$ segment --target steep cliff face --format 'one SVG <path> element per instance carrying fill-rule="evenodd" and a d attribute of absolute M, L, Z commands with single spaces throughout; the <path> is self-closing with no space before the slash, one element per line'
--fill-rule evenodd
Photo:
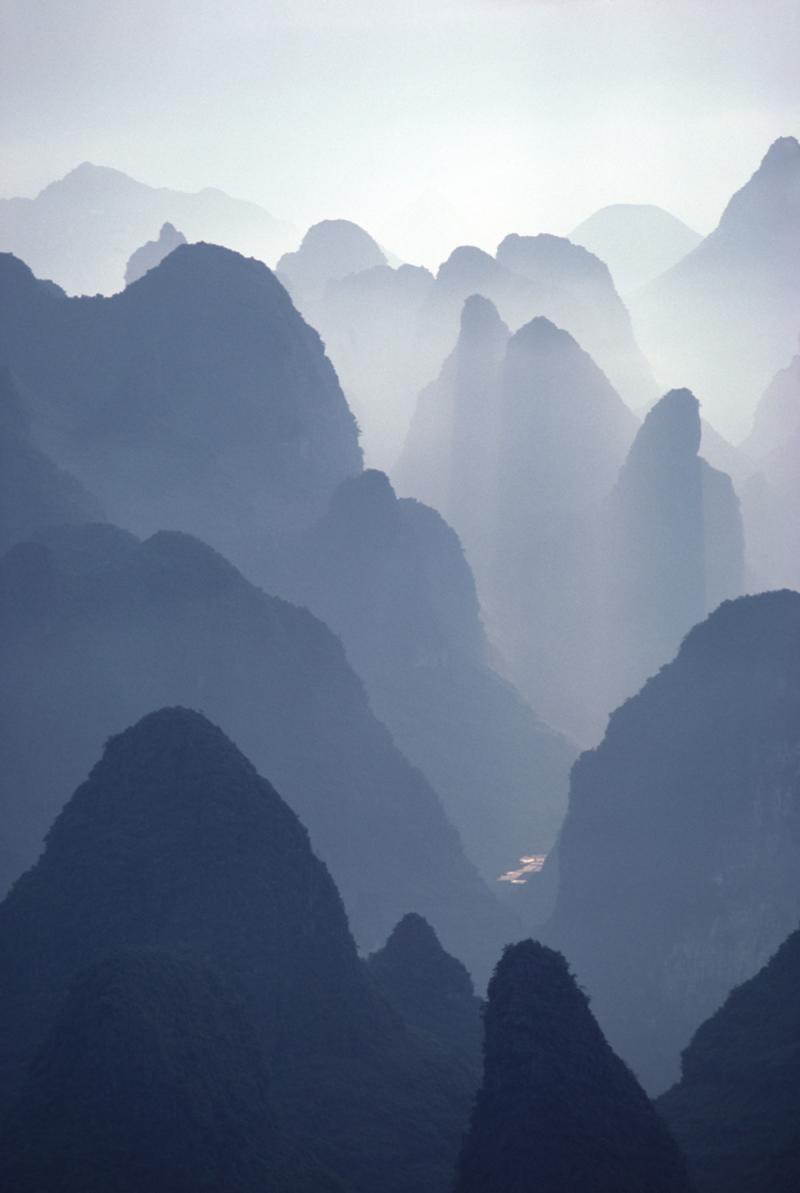
<path fill-rule="evenodd" d="M 102 518 L 101 506 L 76 479 L 55 465 L 37 446 L 32 437 L 29 413 L 8 370 L 0 367 L 0 552 L 25 539 L 34 531 L 47 526 L 95 521 Z"/>
<path fill-rule="evenodd" d="M 314 528 L 284 545 L 274 583 L 288 598 L 306 605 L 339 633 L 354 669 L 364 680 L 373 709 L 389 728 L 402 750 L 431 780 L 464 841 L 467 852 L 491 884 L 526 850 L 547 852 L 560 823 L 568 770 L 574 755 L 570 745 L 540 723 L 515 690 L 491 669 L 472 575 L 455 534 L 435 511 L 413 500 L 398 500 L 385 474 L 370 470 L 339 488 L 328 513 Z"/>
<path fill-rule="evenodd" d="M 796 994 L 800 980 L 800 932 L 790 935 L 767 965 L 748 981 L 733 990 L 721 1008 L 699 1028 L 683 1055 L 681 1081 L 658 1100 L 658 1107 L 685 1152 L 697 1193 L 789 1193 L 800 1184 L 800 1150 L 797 1129 L 800 1107 L 800 1011 Z"/>
<path fill-rule="evenodd" d="M 753 473 L 741 489 L 749 558 L 753 572 L 761 584 L 772 586 L 786 585 L 795 588 L 800 587 L 800 532 L 798 528 L 798 512 L 800 505 L 800 355 L 795 355 L 789 365 L 777 373 L 764 393 L 758 406 L 752 430 L 742 447 L 753 461 Z"/>
<path fill-rule="evenodd" d="M 502 366 L 510 333 L 491 301 L 475 293 L 467 298 L 462 309 L 459 338 L 436 381 L 420 392 L 402 455 L 393 474 L 398 490 L 438 509 L 456 531 L 479 578 L 490 563 L 493 499 L 496 480 L 499 426 L 499 391 Z"/>
<path fill-rule="evenodd" d="M 569 334 L 542 317 L 522 327 L 509 341 L 504 365 L 499 413 L 499 445 L 491 539 L 495 552 L 481 592 L 491 614 L 492 627 L 512 679 L 547 720 L 580 740 L 594 740 L 601 716 L 594 703 L 592 635 L 596 634 L 596 610 L 599 570 L 597 520 L 599 507 L 612 486 L 636 428 L 636 420 L 596 364 Z"/>
<path fill-rule="evenodd" d="M 284 289 L 265 266 L 216 246 L 199 244 L 180 246 L 135 285 L 109 299 L 65 299 L 36 281 L 24 265 L 10 257 L 0 258 L 0 291 L 9 314 L 0 331 L 0 354 L 32 398 L 34 431 L 41 447 L 95 494 L 113 520 L 141 534 L 168 527 L 197 533 L 240 563 L 251 554 L 253 541 L 286 528 L 306 524 L 321 511 L 336 484 L 362 467 L 356 426 L 318 336 L 298 315 Z"/>
<path fill-rule="evenodd" d="M 563 950 L 589 994 L 608 1039 L 651 1091 L 660 1092 L 677 1078 L 679 1053 L 700 1023 L 720 1005 L 732 987 L 756 973 L 800 918 L 800 795 L 798 761 L 800 754 L 800 595 L 785 590 L 727 602 L 687 636 L 677 657 L 613 714 L 601 746 L 584 754 L 573 769 L 569 809 L 559 843 L 560 889 L 546 937 Z"/>
<path fill-rule="evenodd" d="M 182 704 L 203 709 L 218 721 L 273 780 L 308 827 L 315 847 L 335 876 L 360 947 L 376 949 L 400 917 L 410 909 L 428 917 L 448 949 L 482 975 L 508 932 L 503 912 L 465 858 L 458 838 L 429 783 L 405 759 L 367 704 L 366 696 L 334 635 L 306 611 L 261 593 L 209 548 L 185 535 L 162 533 L 144 542 L 108 526 L 50 533 L 43 541 L 19 546 L 7 555 L 0 570 L 0 639 L 5 677 L 0 722 L 3 819 L 2 879 L 4 887 L 37 857 L 44 833 L 70 787 L 79 783 L 109 735 L 161 704 Z"/>
<path fill-rule="evenodd" d="M 680 1153 L 632 1074 L 609 1047 L 563 957 L 530 939 L 506 949 L 491 981 L 485 1017 L 484 1076 L 460 1158 L 456 1186 L 457 1193 L 484 1193 L 488 1190 L 512 1189 L 521 1193 L 565 1193 L 590 1188 L 601 1193 L 641 1193 L 643 1189 L 687 1193 L 689 1187 Z"/>
<path fill-rule="evenodd" d="M 795 137 L 782 137 L 773 143 L 754 175 L 730 200 L 717 227 L 686 258 L 645 289 L 633 304 L 636 327 L 648 356 L 665 384 L 688 385 L 703 398 L 706 415 L 720 431 L 736 442 L 748 433 L 757 398 L 790 354 L 797 338 L 798 282 L 794 265 L 800 248 L 800 146 Z"/>
<path fill-rule="evenodd" d="M 648 413 L 638 433 L 605 508 L 604 538 L 605 590 L 607 602 L 608 648 L 601 672 L 606 686 L 606 707 L 613 708 L 640 689 L 645 680 L 674 655 L 684 635 L 722 601 L 742 594 L 745 573 L 743 531 L 738 499 L 728 476 L 713 469 L 698 455 L 701 439 L 699 404 L 690 390 L 674 390 L 663 397 Z"/>
<path fill-rule="evenodd" d="M 47 1140 L 55 1167 L 77 1142 L 68 1135 L 75 1112 L 103 1102 L 98 1128 L 113 1146 L 138 1145 L 140 1171 L 154 1160 L 146 1149 L 148 1117 L 159 1119 L 153 1145 L 163 1144 L 167 1126 L 158 1115 L 158 1095 L 173 1083 L 184 1147 L 202 1134 L 203 1119 L 215 1118 L 198 1159 L 227 1160 L 236 1176 L 237 1145 L 245 1144 L 241 1164 L 270 1158 L 270 1136 L 277 1127 L 299 1157 L 316 1155 L 350 1189 L 444 1189 L 469 1096 L 455 1068 L 410 1031 L 376 994 L 357 955 L 340 898 L 325 866 L 312 853 L 307 834 L 293 812 L 228 739 L 196 711 L 163 708 L 108 742 L 103 757 L 57 818 L 39 863 L 18 882 L 0 909 L 0 954 L 6 976 L 0 996 L 7 1032 L 0 1047 L 0 1098 L 24 1097 L 25 1069 L 51 1033 L 32 1113 L 50 1091 L 55 1097 Z M 103 1076 L 79 1045 L 100 986 L 102 1013 L 97 1016 L 98 1058 L 120 1062 L 118 1111 L 150 1075 L 154 1080 L 140 1118 L 113 1123 L 115 1101 L 102 1101 Z M 155 964 L 122 967 L 128 991 L 119 991 L 119 965 L 107 960 L 121 950 L 154 950 L 209 971 L 234 1002 L 227 1012 L 199 981 L 175 1016 L 184 976 Z M 69 1002 L 68 987 L 81 970 L 105 964 L 107 972 L 83 980 Z M 263 1073 L 267 1072 L 272 1115 L 265 1115 Z M 77 1095 L 77 1107 L 65 1098 L 65 1085 Z"/>

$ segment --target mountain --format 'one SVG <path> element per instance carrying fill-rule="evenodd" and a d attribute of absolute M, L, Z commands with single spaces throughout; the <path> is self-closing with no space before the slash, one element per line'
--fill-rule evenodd
<path fill-rule="evenodd" d="M 800 1014 L 796 993 L 800 979 L 800 933 L 795 929 L 763 969 L 732 992 L 719 1010 L 699 1028 L 683 1055 L 681 1081 L 659 1099 L 658 1108 L 686 1153 L 697 1193 L 790 1193 L 800 1184 L 800 1150 L 797 1125 L 800 1106 Z"/>
<path fill-rule="evenodd" d="M 257 590 L 210 548 L 186 535 L 162 532 L 143 542 L 111 526 L 63 529 L 14 548 L 0 565 L 0 649 L 5 677 L 0 708 L 3 837 L 0 876 L 4 888 L 37 858 L 44 833 L 70 788 L 80 782 L 108 736 L 162 704 L 181 704 L 202 709 L 217 721 L 275 783 L 309 829 L 314 846 L 335 877 L 360 948 L 376 949 L 405 912 L 417 911 L 432 923 L 447 949 L 466 962 L 479 980 L 488 974 L 492 957 L 514 928 L 464 856 L 460 842 L 429 783 L 407 761 L 375 717 L 336 637 L 309 613 Z"/>
<path fill-rule="evenodd" d="M 698 401 L 689 390 L 668 392 L 646 415 L 606 505 L 605 544 L 608 650 L 601 669 L 607 686 L 606 705 L 610 709 L 638 691 L 645 680 L 674 655 L 687 631 L 725 600 L 742 594 L 745 577 L 743 529 L 739 502 L 729 476 L 712 468 L 699 454 L 702 433 Z"/>
<path fill-rule="evenodd" d="M 392 268 L 387 265 L 378 265 L 330 283 L 313 316 L 360 428 L 366 460 L 370 466 L 390 470 L 396 463 L 413 409 L 415 396 L 430 378 L 429 363 L 421 358 L 419 350 L 421 309 L 434 280 L 428 270 L 408 265 Z"/>
<path fill-rule="evenodd" d="M 174 707 L 153 713 L 107 743 L 103 756 L 57 818 L 40 860 L 16 885 L 0 908 L 0 952 L 5 976 L 0 1001 L 5 1032 L 0 1048 L 0 1099 L 22 1102 L 22 1122 L 34 1122 L 52 1093 L 45 1133 L 57 1173 L 63 1156 L 92 1144 L 70 1136 L 75 1119 L 112 1143 L 110 1163 L 130 1141 L 146 1171 L 154 1165 L 149 1146 L 185 1148 L 200 1136 L 201 1156 L 235 1166 L 276 1154 L 269 1140 L 275 1129 L 300 1157 L 313 1157 L 352 1190 L 445 1190 L 469 1096 L 454 1065 L 406 1027 L 376 993 L 357 954 L 336 888 L 296 816 L 225 735 L 199 713 Z M 189 972 L 165 972 L 161 963 L 114 964 L 115 953 L 152 950 L 208 971 L 232 1003 L 228 1013 Z M 38 1085 L 25 1117 L 25 1068 L 39 1055 Z M 189 1114 L 167 1124 L 158 1113 L 163 1095 Z M 147 1088 L 145 1104 L 132 1120 L 125 1115 L 130 1101 Z M 99 1061 L 122 1065 L 111 1091 Z M 100 1110 L 100 1121 L 88 1119 L 87 1104 Z M 263 1114 L 267 1095 L 274 1114 Z"/>
<path fill-rule="evenodd" d="M 303 322 L 280 283 L 264 265 L 214 245 L 181 245 L 141 279 L 113 298 L 70 299 L 37 281 L 24 264 L 9 256 L 0 256 L 0 299 L 7 314 L 0 329 L 0 355 L 30 396 L 33 430 L 40 447 L 95 495 L 112 520 L 142 535 L 167 527 L 197 533 L 240 563 L 252 557 L 253 545 L 273 532 L 306 523 L 322 512 L 336 484 L 362 467 L 356 427 L 318 334 Z"/>
<path fill-rule="evenodd" d="M 568 772 L 575 754 L 570 745 L 540 722 L 518 693 L 491 668 L 473 578 L 456 535 L 436 511 L 413 500 L 398 500 L 386 475 L 369 469 L 336 490 L 327 514 L 311 529 L 283 542 L 271 586 L 289 599 L 308 607 L 339 635 L 356 673 L 364 680 L 372 708 L 389 729 L 403 752 L 431 781 L 464 842 L 466 852 L 491 884 L 526 850 L 545 853 L 555 837 L 563 813 Z"/>
<path fill-rule="evenodd" d="M 297 251 L 284 254 L 277 263 L 276 272 L 289 291 L 298 308 L 312 321 L 315 303 L 323 296 L 328 283 L 371 268 L 387 264 L 385 255 L 375 240 L 358 225 L 348 220 L 337 219 L 323 221 L 312 226 L 306 233 Z"/>
<path fill-rule="evenodd" d="M 423 917 L 411 912 L 396 925 L 383 948 L 366 958 L 369 972 L 387 1001 L 408 1025 L 427 1033 L 458 1057 L 474 1073 L 476 1081 L 480 1071 L 481 1025 L 481 1002 L 476 998 L 468 971 L 460 962 L 445 952 L 432 928 Z"/>
<path fill-rule="evenodd" d="M 797 525 L 797 513 L 800 490 L 797 471 L 800 466 L 800 355 L 795 355 L 789 365 L 777 373 L 761 398 L 750 435 L 743 445 L 743 449 L 753 461 L 753 473 L 742 487 L 743 509 L 746 525 L 748 550 L 755 573 L 764 584 L 797 588 L 800 584 L 800 537 Z"/>
<path fill-rule="evenodd" d="M 511 679 L 546 720 L 579 741 L 593 739 L 600 716 L 595 706 L 593 679 L 593 643 L 597 637 L 598 541 L 596 522 L 598 509 L 611 487 L 636 429 L 636 420 L 598 366 L 568 332 L 539 317 L 520 329 L 509 341 L 504 362 L 498 408 L 498 455 L 492 504 L 494 519 L 489 535 L 494 554 L 481 576 L 483 601 L 489 610 L 492 630 Z"/>
<path fill-rule="evenodd" d="M 753 976 L 800 920 L 800 794 L 796 761 L 800 743 L 800 594 L 781 590 L 726 602 L 686 637 L 676 657 L 612 714 L 602 744 L 581 756 L 572 771 L 569 808 L 558 844 L 560 880 L 556 906 L 545 936 L 568 957 L 609 1040 L 650 1091 L 661 1092 L 677 1079 L 679 1054 L 701 1022 L 717 1009 L 734 986 Z"/>
<path fill-rule="evenodd" d="M 155 267 L 171 252 L 180 245 L 187 243 L 185 236 L 174 227 L 171 223 L 167 222 L 162 225 L 157 241 L 149 241 L 134 251 L 128 261 L 125 272 L 125 286 L 131 285 L 151 269 Z"/>
<path fill-rule="evenodd" d="M 699 244 L 703 238 L 679 219 L 656 205 L 619 203 L 602 208 L 580 224 L 569 235 L 570 241 L 587 249 L 608 266 L 618 291 L 623 294 L 631 293 L 653 280 L 676 264 Z"/>
<path fill-rule="evenodd" d="M 590 1189 L 599 1193 L 688 1193 L 689 1185 L 679 1151 L 634 1077 L 609 1047 L 562 955 L 528 939 L 506 949 L 491 980 L 485 1017 L 484 1078 L 459 1160 L 456 1193 L 478 1193 L 506 1189 L 522 1193 L 567 1193 Z"/>
<path fill-rule="evenodd" d="M 99 504 L 74 478 L 56 466 L 36 445 L 32 437 L 29 413 L 8 370 L 0 366 L 0 553 L 36 530 L 54 524 L 80 523 L 101 519 L 102 513 Z"/>
<path fill-rule="evenodd" d="M 543 315 L 568 331 L 596 361 L 625 402 L 635 410 L 656 394 L 656 385 L 648 363 L 636 342 L 630 316 L 615 288 L 608 267 L 591 252 L 565 238 L 550 235 L 524 236 L 511 234 L 497 248 L 496 259 L 501 266 L 529 282 L 535 297 L 529 304 L 525 322 L 535 315 Z"/>
<path fill-rule="evenodd" d="M 209 188 L 193 193 L 150 187 L 112 168 L 83 163 L 59 180 L 50 184 L 35 198 L 0 199 L 0 250 L 11 252 L 25 261 L 37 276 L 52 278 L 71 294 L 111 294 L 122 289 L 126 263 L 134 250 L 167 221 L 182 229 L 190 241 L 202 240 L 220 244 L 271 263 L 296 239 L 295 228 L 274 218 L 258 205 L 231 198 L 220 190 Z"/>
<path fill-rule="evenodd" d="M 100 1193 L 108 1188 L 133 1193 L 145 1186 L 157 1193 L 188 1193 L 223 1188 L 245 1193 L 271 1188 L 302 1188 L 300 1173 L 284 1179 L 274 1170 L 285 1147 L 277 1132 L 269 1080 L 253 1029 L 215 975 L 191 962 L 155 950 L 110 955 L 78 974 L 63 1002 L 0 1137 L 4 1180 L 19 1193 L 57 1187 L 63 1193 Z M 306 1188 L 326 1188 L 321 1179 Z"/>
<path fill-rule="evenodd" d="M 480 573 L 491 560 L 492 496 L 496 480 L 499 421 L 499 392 L 501 372 L 510 333 L 491 301 L 475 293 L 465 300 L 457 344 L 445 362 L 437 379 L 420 392 L 401 457 L 392 474 L 399 490 L 437 508 L 458 533 L 474 568 Z"/>
<path fill-rule="evenodd" d="M 702 396 L 706 414 L 721 433 L 736 443 L 747 434 L 758 397 L 789 356 L 797 338 L 800 288 L 794 263 L 800 251 L 800 143 L 793 137 L 781 137 L 773 143 L 755 174 L 730 200 L 716 229 L 682 260 L 639 294 L 633 307 L 637 333 L 662 382 L 689 387 Z"/>

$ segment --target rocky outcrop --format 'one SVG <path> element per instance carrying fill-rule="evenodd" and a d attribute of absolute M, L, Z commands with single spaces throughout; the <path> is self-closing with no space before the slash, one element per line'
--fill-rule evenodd
<path fill-rule="evenodd" d="M 171 252 L 180 245 L 187 243 L 186 237 L 167 221 L 162 225 L 157 241 L 148 241 L 134 252 L 129 259 L 125 273 L 125 286 L 131 285 L 151 269 L 156 267 Z"/>
<path fill-rule="evenodd" d="M 661 1092 L 677 1079 L 679 1055 L 699 1025 L 719 1007 L 734 986 L 753 976 L 800 920 L 800 886 L 798 860 L 800 721 L 800 594 L 782 590 L 725 603 L 687 635 L 676 658 L 612 715 L 603 742 L 580 758 L 572 773 L 569 809 L 557 848 L 561 884 L 546 938 L 564 951 L 586 991 L 609 1041 L 651 1091 Z"/>

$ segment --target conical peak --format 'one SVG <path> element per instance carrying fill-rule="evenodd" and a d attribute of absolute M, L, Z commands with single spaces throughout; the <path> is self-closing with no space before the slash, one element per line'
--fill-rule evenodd
<path fill-rule="evenodd" d="M 785 165 L 792 162 L 800 169 L 800 144 L 794 136 L 784 136 L 775 140 L 769 148 L 761 163 L 761 169 Z"/>
<path fill-rule="evenodd" d="M 497 264 L 492 256 L 476 246 L 458 246 L 440 266 L 435 277 L 439 282 L 459 279 L 465 276 L 494 276 L 497 271 Z"/>
<path fill-rule="evenodd" d="M 145 715 L 136 724 L 108 740 L 100 766 L 107 768 L 122 765 L 127 768 L 134 758 L 141 769 L 161 775 L 164 762 L 168 761 L 168 772 L 175 771 L 175 759 L 192 759 L 191 771 L 196 771 L 201 757 L 208 759 L 217 754 L 226 754 L 255 779 L 258 773 L 220 729 L 199 712 L 189 708 L 177 706 L 163 708 Z"/>
<path fill-rule="evenodd" d="M 331 514 L 337 517 L 366 517 L 371 521 L 376 515 L 395 516 L 397 499 L 390 480 L 384 472 L 376 469 L 366 469 L 357 476 L 349 478 L 342 482 L 334 494 L 331 503 Z"/>
<path fill-rule="evenodd" d="M 383 950 L 387 955 L 392 954 L 402 957 L 407 960 L 416 962 L 426 957 L 439 957 L 445 953 L 433 929 L 424 917 L 416 913 L 408 913 L 398 923 L 392 931 Z"/>
<path fill-rule="evenodd" d="M 501 319 L 496 307 L 492 301 L 479 294 L 474 294 L 466 298 L 462 309 L 460 331 L 460 338 L 469 340 L 491 338 L 501 335 L 508 336 L 508 329 Z"/>
<path fill-rule="evenodd" d="M 488 992 L 491 1005 L 501 1004 L 506 1008 L 514 1005 L 520 1014 L 531 1021 L 535 1020 L 543 1024 L 552 1017 L 561 1017 L 570 1003 L 588 1012 L 588 1000 L 577 984 L 562 954 L 531 939 L 506 947 L 490 982 Z"/>
<path fill-rule="evenodd" d="M 509 354 L 551 351 L 557 351 L 567 353 L 574 350 L 581 351 L 579 346 L 569 332 L 557 326 L 544 316 L 538 316 L 519 328 L 509 341 Z"/>
<path fill-rule="evenodd" d="M 373 264 L 385 264 L 385 256 L 377 243 L 367 231 L 354 222 L 344 219 L 327 219 L 310 226 L 303 238 L 300 251 L 306 252 L 327 251 L 335 247 L 352 251 L 359 248 L 375 258 Z"/>
<path fill-rule="evenodd" d="M 657 457 L 673 459 L 696 457 L 700 448 L 702 429 L 698 401 L 690 390 L 683 388 L 669 391 L 648 412 L 631 449 L 630 459 L 645 457 L 652 459 Z"/>

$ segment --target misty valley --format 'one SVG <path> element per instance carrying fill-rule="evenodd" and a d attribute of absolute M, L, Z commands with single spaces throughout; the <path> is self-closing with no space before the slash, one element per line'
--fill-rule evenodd
<path fill-rule="evenodd" d="M 439 256 L 400 249 L 435 222 L 424 204 L 391 240 L 348 218 L 324 218 L 303 229 L 225 191 L 149 185 L 116 168 L 83 162 L 28 197 L 0 198 L 0 1191 L 30 1193 L 797 1193 L 800 1173 L 800 142 L 787 134 L 766 140 L 705 236 L 662 207 L 630 201 L 603 205 L 566 235 L 509 226 L 493 248 L 452 238 Z"/>

